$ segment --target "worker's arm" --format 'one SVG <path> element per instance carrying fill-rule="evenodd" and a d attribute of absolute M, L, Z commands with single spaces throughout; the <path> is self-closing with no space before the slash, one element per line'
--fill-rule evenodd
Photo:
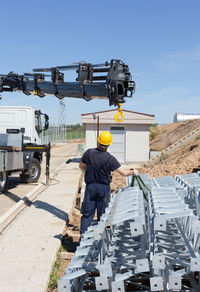
<path fill-rule="evenodd" d="M 85 171 L 86 166 L 88 159 L 87 161 L 88 157 L 87 159 L 88 155 L 89 149 L 85 152 L 84 153 L 82 157 L 81 156 L 81 161 L 79 165 L 79 168 L 83 171 Z"/>
<path fill-rule="evenodd" d="M 79 167 L 81 170 L 85 170 L 86 164 L 85 164 L 82 162 L 80 162 Z"/>
<path fill-rule="evenodd" d="M 120 166 L 117 170 L 116 168 L 117 173 L 118 173 L 123 176 L 128 176 L 135 175 L 135 176 L 139 175 L 139 174 L 138 170 L 124 168 Z"/>

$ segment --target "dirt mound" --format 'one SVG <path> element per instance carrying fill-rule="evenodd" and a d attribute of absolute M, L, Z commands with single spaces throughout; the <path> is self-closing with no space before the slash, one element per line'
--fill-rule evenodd
<path fill-rule="evenodd" d="M 123 176 L 119 174 L 115 171 L 113 172 L 112 173 L 112 181 L 110 185 L 111 191 L 111 193 L 115 193 L 115 191 L 121 187 L 124 188 L 126 187 L 126 177 Z"/>
<path fill-rule="evenodd" d="M 155 177 L 159 177 L 169 175 L 173 176 L 176 174 L 183 174 L 192 173 L 195 169 L 199 170 L 200 160 L 200 136 L 195 137 L 197 138 L 192 139 L 183 145 L 177 148 L 170 154 L 165 156 L 164 160 L 160 161 L 155 165 L 145 164 L 144 168 L 140 169 L 140 173 L 146 173 L 149 178 Z M 155 138 L 150 141 L 151 149 L 159 151 L 163 150 L 180 139 L 188 134 L 195 129 L 200 126 L 200 119 L 196 119 L 198 120 L 193 120 L 165 125 L 157 126 L 158 133 Z"/>
<path fill-rule="evenodd" d="M 170 124 L 161 125 L 152 127 L 150 130 L 150 150 L 153 151 L 161 151 L 185 136 L 197 128 L 200 127 L 200 119 L 194 119 L 196 120 L 191 120 L 182 122 L 178 122 Z"/>

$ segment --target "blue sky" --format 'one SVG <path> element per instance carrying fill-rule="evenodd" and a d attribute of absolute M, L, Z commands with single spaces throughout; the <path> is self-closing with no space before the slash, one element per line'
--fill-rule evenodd
<path fill-rule="evenodd" d="M 2 1 L 1 8 L 0 73 L 6 74 L 12 71 L 17 73 L 32 72 L 32 68 L 60 65 L 64 65 L 75 62 L 84 61 L 94 63 L 101 63 L 115 58 L 120 59 L 128 65 L 136 84 L 136 91 L 132 99 L 128 99 L 122 108 L 155 115 L 155 123 L 172 123 L 175 112 L 192 113 L 200 113 L 200 0 L 100 0 L 54 1 L 50 0 L 18 1 Z M 59 102 L 56 97 L 47 96 L 41 99 L 32 95 L 28 96 L 18 93 L 2 93 L 1 105 L 26 105 L 36 107 L 49 114 L 51 123 L 59 122 Z M 67 124 L 81 123 L 81 113 L 92 112 L 113 109 L 106 100 L 95 100 L 88 102 L 79 99 L 65 98 Z M 74 81 L 75 75 L 70 71 L 67 76 L 67 81 Z"/>

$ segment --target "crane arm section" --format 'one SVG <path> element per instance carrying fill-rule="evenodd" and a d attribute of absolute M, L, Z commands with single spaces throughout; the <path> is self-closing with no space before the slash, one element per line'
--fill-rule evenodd
<path fill-rule="evenodd" d="M 82 98 L 88 101 L 94 98 L 103 99 L 109 99 L 109 105 L 117 105 L 125 102 L 125 97 L 132 97 L 135 89 L 135 83 L 132 81 L 128 66 L 119 60 L 113 59 L 110 63 L 106 62 L 103 64 L 93 64 L 82 62 L 79 63 L 65 66 L 59 66 L 48 68 L 43 68 L 33 69 L 33 73 L 25 73 L 22 75 L 16 74 L 12 72 L 6 75 L 0 75 L 0 92 L 9 91 L 9 92 L 18 91 L 22 92 L 27 95 L 34 94 L 40 97 L 43 97 L 47 95 L 53 95 L 60 99 L 65 97 Z M 67 70 L 75 70 L 78 76 L 74 82 L 66 82 L 64 79 L 64 75 L 63 71 Z"/>

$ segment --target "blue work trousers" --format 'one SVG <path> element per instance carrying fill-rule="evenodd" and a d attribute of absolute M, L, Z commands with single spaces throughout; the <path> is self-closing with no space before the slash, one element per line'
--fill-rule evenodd
<path fill-rule="evenodd" d="M 86 187 L 85 194 L 81 209 L 82 216 L 81 221 L 80 233 L 83 234 L 87 229 L 90 225 L 93 219 L 95 214 L 95 210 L 97 209 L 97 218 L 99 222 L 101 216 L 105 211 L 105 209 L 108 205 L 110 198 L 110 186 L 108 185 L 102 184 L 92 183 L 88 185 L 86 185 Z"/>

